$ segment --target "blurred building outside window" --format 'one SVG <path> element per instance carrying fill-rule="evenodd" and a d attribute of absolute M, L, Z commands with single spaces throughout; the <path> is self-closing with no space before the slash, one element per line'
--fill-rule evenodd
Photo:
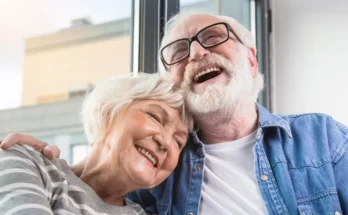
<path fill-rule="evenodd" d="M 114 0 L 85 0 L 71 1 L 65 0 L 49 2 L 42 0 L 35 0 L 28 2 L 8 0 L 2 0 L 0 10 L 0 48 L 0 108 L 0 140 L 9 132 L 21 132 L 28 133 L 51 144 L 57 144 L 62 151 L 61 157 L 73 164 L 85 156 L 87 143 L 79 116 L 83 95 L 101 80 L 111 76 L 128 74 L 131 68 L 132 32 L 132 1 Z M 79 140 L 74 140 L 75 136 L 79 136 Z"/>

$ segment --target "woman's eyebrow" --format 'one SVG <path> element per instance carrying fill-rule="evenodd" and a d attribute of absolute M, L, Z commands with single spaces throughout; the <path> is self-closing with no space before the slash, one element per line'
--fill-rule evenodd
<path fill-rule="evenodd" d="M 171 117 L 170 116 L 167 110 L 166 110 L 160 106 L 155 104 L 151 104 L 147 107 L 150 107 L 154 109 L 156 109 L 156 111 L 161 112 L 162 115 L 166 115 L 165 116 L 167 119 Z M 186 129 L 180 128 L 182 127 L 180 123 L 179 123 L 178 127 L 175 129 L 177 130 L 176 133 L 177 133 L 181 136 L 186 138 L 188 135 L 188 131 L 187 133 Z"/>
<path fill-rule="evenodd" d="M 160 106 L 155 104 L 150 104 L 149 107 L 150 107 L 160 112 L 161 112 L 162 115 L 166 115 L 167 118 L 169 115 L 167 111 Z"/>
<path fill-rule="evenodd" d="M 183 137 L 183 139 L 185 142 L 188 135 L 188 132 L 181 130 L 180 131 L 179 129 L 178 134 L 182 139 Z"/>

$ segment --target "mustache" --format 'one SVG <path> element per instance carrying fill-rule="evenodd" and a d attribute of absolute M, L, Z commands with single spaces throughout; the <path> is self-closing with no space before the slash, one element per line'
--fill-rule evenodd
<path fill-rule="evenodd" d="M 188 87 L 192 85 L 192 80 L 194 75 L 203 67 L 208 66 L 212 66 L 220 68 L 224 70 L 226 70 L 226 65 L 228 65 L 229 61 L 223 56 L 215 53 L 211 53 L 203 58 L 199 61 L 190 63 L 185 67 L 184 78 L 182 85 L 183 86 Z"/>

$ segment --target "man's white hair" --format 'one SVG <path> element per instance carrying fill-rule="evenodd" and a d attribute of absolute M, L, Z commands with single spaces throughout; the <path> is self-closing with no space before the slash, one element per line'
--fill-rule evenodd
<path fill-rule="evenodd" d="M 208 15 L 213 16 L 219 19 L 223 22 L 224 22 L 228 23 L 233 30 L 234 32 L 244 45 L 255 50 L 255 55 L 256 53 L 256 43 L 254 38 L 251 32 L 245 27 L 236 20 L 233 18 L 227 16 L 223 16 L 215 15 L 212 13 L 204 13 L 197 11 L 193 11 L 189 10 L 189 11 L 179 13 L 172 17 L 171 18 L 166 24 L 163 38 L 161 42 L 160 49 L 160 50 L 171 41 L 169 41 L 169 36 L 171 33 L 174 27 L 181 23 L 192 16 L 197 15 Z M 160 55 L 160 51 L 158 54 L 158 67 L 160 72 L 166 72 L 166 70 L 161 60 Z"/>
<path fill-rule="evenodd" d="M 188 126 L 190 132 L 193 123 L 191 115 L 186 110 L 184 102 L 184 97 L 181 89 L 175 87 L 173 82 L 167 77 L 156 74 L 142 74 L 136 77 L 129 76 L 121 76 L 108 78 L 97 85 L 86 97 L 83 103 L 81 115 L 86 135 L 90 144 L 95 144 L 103 140 L 110 128 L 115 117 L 122 109 L 127 107 L 133 102 L 139 100 L 153 100 L 162 101 L 166 103 L 170 106 L 179 110 L 181 114 L 181 118 Z"/>

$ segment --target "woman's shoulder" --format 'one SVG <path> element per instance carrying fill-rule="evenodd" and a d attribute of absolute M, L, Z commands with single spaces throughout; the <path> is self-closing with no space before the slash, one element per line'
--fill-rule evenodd
<path fill-rule="evenodd" d="M 40 173 L 45 172 L 44 175 L 50 175 L 49 172 L 53 171 L 60 172 L 63 168 L 67 168 L 67 163 L 62 160 L 58 159 L 50 160 L 34 149 L 30 146 L 26 145 L 15 144 L 13 147 L 7 150 L 0 150 L 0 166 L 7 168 L 13 167 L 20 168 L 29 168 L 40 174 Z"/>
<path fill-rule="evenodd" d="M 7 151 L 0 150 L 0 197 L 3 201 L 0 205 L 0 211 L 10 214 L 13 211 L 21 210 L 22 214 L 39 214 L 43 212 L 42 210 L 51 211 L 51 203 L 57 199 L 53 194 L 60 192 L 56 192 L 59 186 L 65 186 L 64 181 L 65 177 L 51 161 L 40 154 L 31 147 L 22 145 L 16 145 Z M 32 213 L 25 211 L 27 210 L 32 212 Z"/>
<path fill-rule="evenodd" d="M 2 158 L 2 160 L 9 160 L 9 159 L 14 161 L 18 160 L 25 159 L 33 161 L 42 163 L 45 159 L 49 160 L 46 158 L 37 151 L 30 146 L 26 145 L 15 144 L 14 146 L 9 149 L 5 150 L 1 150 L 0 148 L 0 158 Z"/>
<path fill-rule="evenodd" d="M 18 161 L 22 159 L 32 160 L 37 159 L 41 156 L 37 154 L 39 153 L 35 151 L 32 147 L 26 145 L 22 145 L 16 144 L 14 146 L 9 149 L 5 150 L 1 150 L 0 148 L 0 161 L 3 160 L 7 160 Z"/>

